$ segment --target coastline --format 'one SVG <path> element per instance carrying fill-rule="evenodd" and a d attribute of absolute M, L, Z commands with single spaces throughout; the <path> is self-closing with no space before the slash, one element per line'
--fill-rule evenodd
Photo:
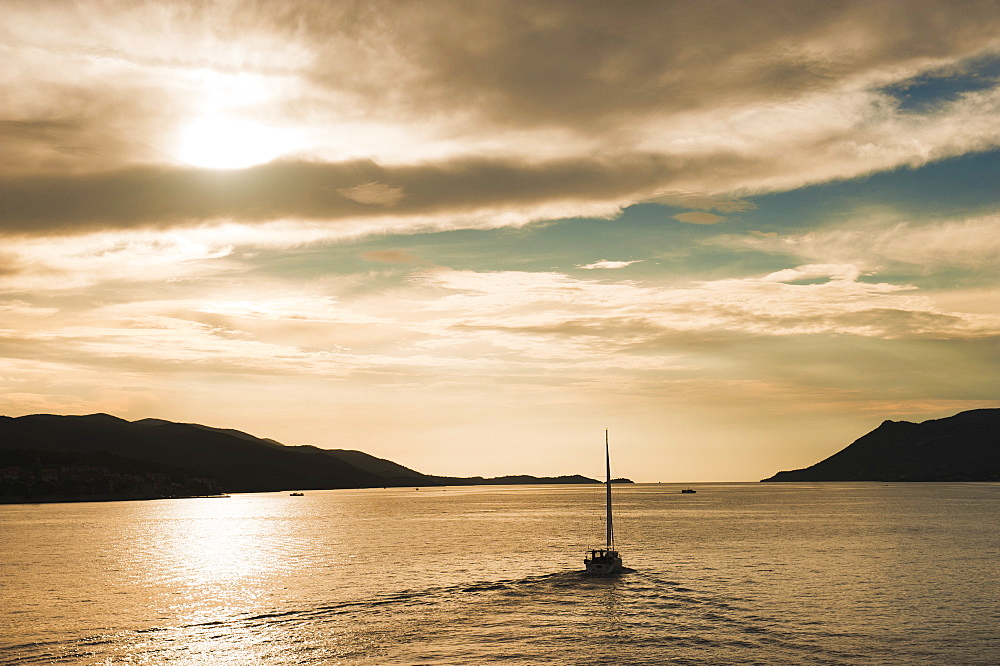
<path fill-rule="evenodd" d="M 0 497 L 0 504 L 39 504 L 62 503 L 99 502 L 122 501 L 144 501 L 166 499 L 211 498 L 227 498 L 229 494 L 197 495 L 161 495 L 138 493 L 130 494 L 103 494 L 81 495 L 43 495 L 35 497 L 23 496 L 16 496 Z"/>

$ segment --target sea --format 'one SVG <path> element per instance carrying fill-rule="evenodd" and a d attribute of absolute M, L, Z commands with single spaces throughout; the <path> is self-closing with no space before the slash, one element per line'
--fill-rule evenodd
<path fill-rule="evenodd" d="M 665 484 L 615 485 L 615 531 L 627 570 L 615 577 L 588 577 L 582 573 L 585 550 L 604 541 L 604 494 L 600 485 L 500 486 L 309 491 L 147 501 L 0 505 L 0 664 L 177 664 L 190 665 L 435 664 L 1000 664 L 1000 483 L 707 483 L 688 486 Z"/>

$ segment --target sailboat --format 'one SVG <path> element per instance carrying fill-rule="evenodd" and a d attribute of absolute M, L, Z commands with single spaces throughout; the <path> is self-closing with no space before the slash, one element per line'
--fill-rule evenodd
<path fill-rule="evenodd" d="M 622 560 L 619 553 L 615 548 L 613 527 L 611 477 L 610 460 L 608 438 L 608 431 L 606 430 L 605 445 L 606 467 L 606 544 L 604 548 L 591 549 L 584 561 L 587 573 L 597 575 L 610 575 L 620 572 L 622 568 Z"/>

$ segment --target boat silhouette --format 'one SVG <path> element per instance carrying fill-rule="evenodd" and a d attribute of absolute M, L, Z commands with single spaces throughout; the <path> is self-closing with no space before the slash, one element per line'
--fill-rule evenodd
<path fill-rule="evenodd" d="M 621 556 L 615 546 L 614 539 L 612 503 L 612 483 L 608 437 L 608 431 L 606 430 L 605 436 L 606 477 L 606 542 L 604 547 L 591 549 L 584 560 L 587 574 L 606 576 L 621 572 L 623 564 Z"/>

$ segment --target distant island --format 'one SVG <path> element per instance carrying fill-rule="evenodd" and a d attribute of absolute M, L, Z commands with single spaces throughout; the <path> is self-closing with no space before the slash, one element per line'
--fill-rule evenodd
<path fill-rule="evenodd" d="M 591 484 L 600 482 L 580 475 L 541 477 L 521 475 L 490 478 L 433 476 L 356 450 L 324 449 L 313 446 L 286 446 L 274 440 L 259 438 L 240 431 L 155 419 L 129 421 L 105 414 L 66 416 L 39 414 L 13 418 L 0 415 L 0 502 L 33 501 L 67 501 L 205 496 L 242 492 L 420 486 L 536 484 Z"/>
<path fill-rule="evenodd" d="M 780 472 L 762 482 L 801 481 L 936 481 L 1000 482 L 1000 409 L 978 409 L 962 412 L 950 417 L 917 423 L 902 421 L 886 421 L 839 452 L 807 468 Z"/>

